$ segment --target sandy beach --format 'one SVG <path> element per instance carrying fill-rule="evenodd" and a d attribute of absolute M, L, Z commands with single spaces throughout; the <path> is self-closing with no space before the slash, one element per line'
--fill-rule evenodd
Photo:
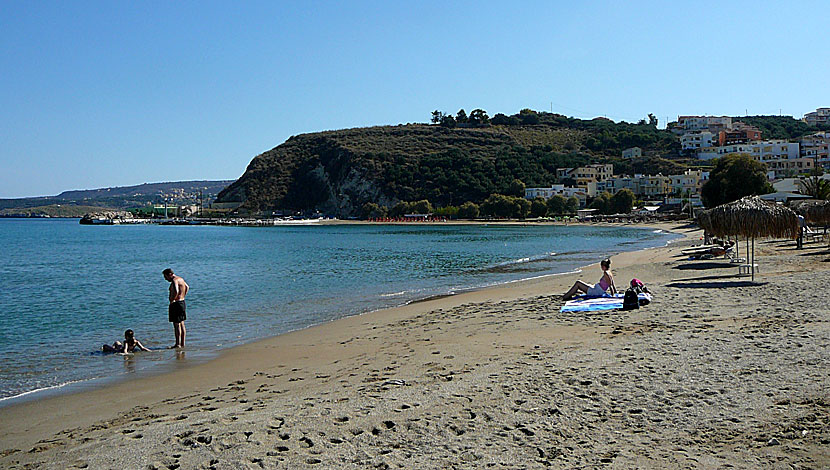
<path fill-rule="evenodd" d="M 654 292 L 654 302 L 636 311 L 560 314 L 561 294 L 579 277 L 593 284 L 602 273 L 595 264 L 581 273 L 545 277 L 364 314 L 231 349 L 212 361 L 166 374 L 122 382 L 99 389 L 0 408 L 0 468 L 37 468 L 248 469 L 271 468 L 660 468 L 830 469 L 830 294 L 822 283 L 830 270 L 830 252 L 824 243 L 811 243 L 796 251 L 794 241 L 756 241 L 757 260 L 761 267 L 754 284 L 726 260 L 689 261 L 679 250 L 700 242 L 701 231 L 689 226 L 663 225 L 686 237 L 665 247 L 614 256 L 612 267 L 618 287 L 637 276 Z"/>

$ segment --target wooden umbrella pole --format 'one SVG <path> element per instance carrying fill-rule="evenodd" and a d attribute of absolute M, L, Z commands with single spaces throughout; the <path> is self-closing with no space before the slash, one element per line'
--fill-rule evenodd
<path fill-rule="evenodd" d="M 752 260 L 750 266 L 750 267 L 752 274 L 752 282 L 754 282 L 755 264 L 754 240 L 754 237 L 753 236 L 752 243 Z"/>

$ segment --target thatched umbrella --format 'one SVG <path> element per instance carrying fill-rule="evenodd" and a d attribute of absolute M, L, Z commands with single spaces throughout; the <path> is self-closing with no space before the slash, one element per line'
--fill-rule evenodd
<path fill-rule="evenodd" d="M 707 231 L 716 236 L 724 237 L 732 235 L 745 237 L 752 240 L 751 259 L 748 259 L 754 282 L 754 238 L 789 238 L 794 239 L 798 237 L 800 229 L 796 213 L 789 209 L 780 205 L 764 201 L 757 196 L 748 196 L 739 200 L 718 206 L 702 213 L 698 218 L 698 223 Z"/>
<path fill-rule="evenodd" d="M 792 209 L 797 213 L 803 216 L 808 223 L 819 224 L 825 225 L 830 224 L 830 201 L 824 200 L 802 200 L 791 204 Z"/>

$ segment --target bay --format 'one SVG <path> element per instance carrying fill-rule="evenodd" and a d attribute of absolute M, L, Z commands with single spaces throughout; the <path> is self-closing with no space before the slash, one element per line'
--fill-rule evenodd
<path fill-rule="evenodd" d="M 617 253 L 666 244 L 674 235 L 634 226 L 616 227 L 584 225 L 381 225 L 357 224 L 252 228 L 208 226 L 162 226 L 154 225 L 80 226 L 76 220 L 0 219 L 0 293 L 0 405 L 30 393 L 98 385 L 104 380 L 156 372 L 211 358 L 221 349 L 348 316 L 426 298 L 538 276 L 571 271 Z M 186 354 L 164 349 L 173 343 L 172 325 L 167 322 L 167 283 L 160 272 L 168 266 L 189 282 Z M 155 351 L 128 356 L 102 355 L 100 345 L 122 339 L 126 328 L 134 329 L 136 337 Z"/>

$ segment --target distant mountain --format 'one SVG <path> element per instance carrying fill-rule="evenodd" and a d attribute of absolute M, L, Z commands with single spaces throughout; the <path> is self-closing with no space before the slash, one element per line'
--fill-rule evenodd
<path fill-rule="evenodd" d="M 496 115 L 489 123 L 438 125 L 415 124 L 348 129 L 298 135 L 253 159 L 242 177 L 220 193 L 216 202 L 241 204 L 241 210 L 254 213 L 278 210 L 320 211 L 339 216 L 355 215 L 365 203 L 370 202 L 390 207 L 399 201 L 429 200 L 435 206 L 460 205 L 467 201 L 479 203 L 493 193 L 508 193 L 515 178 L 530 186 L 542 186 L 557 183 L 556 169 L 598 162 L 614 163 L 616 173 L 652 171 L 668 174 L 682 170 L 690 161 L 681 156 L 678 136 L 647 123 L 632 124 L 604 119 L 582 120 L 554 114 L 524 110 L 513 116 Z M 622 160 L 621 150 L 635 146 L 641 147 L 645 157 L 637 160 Z"/>
<path fill-rule="evenodd" d="M 66 206 L 88 206 L 92 208 L 126 209 L 143 206 L 149 203 L 161 203 L 166 197 L 171 204 L 197 203 L 200 191 L 206 204 L 212 201 L 218 193 L 233 181 L 229 180 L 221 181 L 192 181 L 153 183 L 149 183 L 133 186 L 102 188 L 98 189 L 65 191 L 56 196 L 6 199 L 0 199 L 0 215 L 34 213 L 30 211 L 15 211 L 21 209 L 27 209 L 61 205 Z M 64 209 L 64 213 L 74 213 L 78 211 Z M 46 210 L 43 214 L 50 214 Z"/>

